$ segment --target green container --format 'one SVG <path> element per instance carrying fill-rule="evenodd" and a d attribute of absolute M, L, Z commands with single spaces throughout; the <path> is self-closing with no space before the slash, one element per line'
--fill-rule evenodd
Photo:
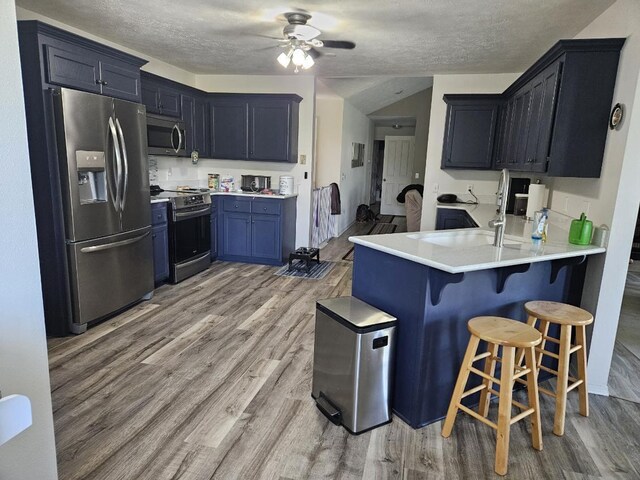
<path fill-rule="evenodd" d="M 569 243 L 579 245 L 589 245 L 591 241 L 593 229 L 593 222 L 587 219 L 585 213 L 581 213 L 580 219 L 574 219 L 571 223 L 569 234 Z"/>

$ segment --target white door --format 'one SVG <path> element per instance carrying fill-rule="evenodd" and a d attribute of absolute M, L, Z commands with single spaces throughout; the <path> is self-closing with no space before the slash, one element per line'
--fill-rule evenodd
<path fill-rule="evenodd" d="M 406 212 L 405 205 L 397 202 L 396 197 L 404 187 L 412 183 L 415 171 L 414 166 L 414 160 L 415 136 L 385 136 L 385 144 L 383 166 L 383 176 L 381 202 L 381 214 L 386 215 L 394 215 L 405 216 Z"/>

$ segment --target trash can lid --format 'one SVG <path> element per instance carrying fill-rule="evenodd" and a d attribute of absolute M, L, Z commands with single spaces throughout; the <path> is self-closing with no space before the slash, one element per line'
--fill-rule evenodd
<path fill-rule="evenodd" d="M 355 297 L 349 296 L 318 300 L 317 303 L 317 308 L 349 328 L 359 333 L 364 333 L 394 326 L 397 321 L 396 318 L 370 305 Z"/>

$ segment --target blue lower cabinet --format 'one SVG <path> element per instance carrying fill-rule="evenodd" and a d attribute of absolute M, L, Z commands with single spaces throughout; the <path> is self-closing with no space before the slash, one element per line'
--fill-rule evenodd
<path fill-rule="evenodd" d="M 251 227 L 251 253 L 252 257 L 257 258 L 279 260 L 281 256 L 280 233 L 280 217 L 275 215 L 253 215 Z"/>
<path fill-rule="evenodd" d="M 154 277 L 155 283 L 159 283 L 165 280 L 169 277 L 169 262 L 168 239 L 167 210 L 167 203 L 156 203 L 151 205 L 152 221 L 152 237 L 154 268 Z"/>
<path fill-rule="evenodd" d="M 478 227 L 469 214 L 464 210 L 449 208 L 437 208 L 436 226 L 436 230 L 458 229 L 465 228 L 474 228 Z"/>
<path fill-rule="evenodd" d="M 251 257 L 251 215 L 247 213 L 227 213 L 226 211 L 223 215 L 223 244 L 222 249 L 223 253 L 223 257 Z"/>
<path fill-rule="evenodd" d="M 218 235 L 220 243 L 218 247 L 218 259 L 228 261 L 237 261 L 273 265 L 280 265 L 288 261 L 288 256 L 295 248 L 296 198 L 280 199 L 271 199 L 251 198 L 236 196 L 225 196 L 221 202 L 222 206 L 219 217 L 220 221 Z"/>
<path fill-rule="evenodd" d="M 166 224 L 164 225 L 154 226 L 152 230 L 153 256 L 154 260 L 154 279 L 156 283 L 166 280 L 169 276 L 169 263 L 168 240 L 168 229 Z"/>

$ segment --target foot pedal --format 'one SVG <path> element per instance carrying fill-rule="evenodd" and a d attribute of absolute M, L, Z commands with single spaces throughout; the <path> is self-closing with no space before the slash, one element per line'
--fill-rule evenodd
<path fill-rule="evenodd" d="M 334 406 L 324 395 L 325 394 L 321 393 L 318 399 L 316 399 L 316 406 L 332 423 L 336 425 L 340 425 L 342 421 L 342 416 L 341 411 Z"/>

